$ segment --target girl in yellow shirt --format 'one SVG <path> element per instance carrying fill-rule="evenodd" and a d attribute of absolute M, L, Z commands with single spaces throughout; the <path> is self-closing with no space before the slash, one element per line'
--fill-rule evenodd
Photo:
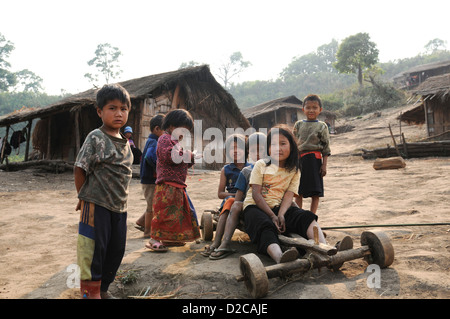
<path fill-rule="evenodd" d="M 305 238 L 310 239 L 314 238 L 313 226 L 318 226 L 320 242 L 327 243 L 317 222 L 317 215 L 309 211 L 300 209 L 293 203 L 294 195 L 298 195 L 299 178 L 300 174 L 298 166 L 298 153 L 295 138 L 287 126 L 281 125 L 273 128 L 269 131 L 267 138 L 267 146 L 269 159 L 263 159 L 256 162 L 251 175 L 249 193 L 253 196 L 247 196 L 244 202 L 244 210 L 245 230 L 252 241 L 257 245 L 258 253 L 267 254 L 276 262 L 281 263 L 297 259 L 298 252 L 294 247 L 284 252 L 281 249 L 277 234 L 286 232 L 298 234 Z"/>

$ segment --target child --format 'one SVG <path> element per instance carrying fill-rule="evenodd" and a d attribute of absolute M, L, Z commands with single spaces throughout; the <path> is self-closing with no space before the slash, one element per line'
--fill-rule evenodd
<path fill-rule="evenodd" d="M 144 238 L 149 238 L 150 236 L 151 221 L 153 217 L 152 204 L 156 178 L 156 156 L 157 142 L 159 138 L 164 132 L 161 127 L 164 116 L 162 115 L 155 115 L 150 121 L 150 127 L 151 133 L 148 138 L 144 148 L 143 154 L 140 165 L 140 179 L 142 186 L 143 193 L 147 203 L 147 207 L 145 212 L 136 222 L 136 228 L 144 232 Z"/>
<path fill-rule="evenodd" d="M 130 143 L 131 148 L 134 158 L 133 164 L 140 164 L 142 153 L 139 148 L 137 148 L 132 138 L 132 134 L 133 132 L 131 127 L 130 126 L 126 126 L 124 129 L 124 136 L 128 139 L 129 145 Z"/>
<path fill-rule="evenodd" d="M 299 196 L 295 198 L 297 205 L 302 209 L 302 199 L 308 197 L 312 197 L 310 210 L 316 214 L 320 197 L 324 197 L 323 178 L 326 174 L 327 160 L 330 153 L 330 146 L 328 126 L 323 122 L 316 119 L 322 111 L 322 103 L 319 96 L 312 94 L 305 97 L 302 109 L 308 119 L 297 121 L 294 127 L 294 135 L 297 139 L 300 161 L 301 177 L 300 181 Z"/>
<path fill-rule="evenodd" d="M 114 280 L 124 254 L 126 241 L 126 229 L 128 188 L 131 180 L 133 156 L 128 141 L 120 132 L 120 128 L 126 124 L 131 104 L 128 92 L 122 86 L 116 85 L 104 85 L 97 93 L 97 114 L 102 119 L 103 125 L 88 134 L 76 159 L 74 167 L 74 178 L 79 200 L 76 210 L 81 209 L 77 247 L 77 258 L 80 269 L 80 281 L 82 298 L 94 299 L 107 298 L 114 298 L 108 291 L 109 286 Z"/>
<path fill-rule="evenodd" d="M 124 135 L 128 140 L 131 147 L 136 147 L 132 138 L 132 134 L 133 132 L 131 127 L 130 126 L 126 126 L 124 129 Z"/>
<path fill-rule="evenodd" d="M 257 132 L 250 135 L 247 141 L 249 157 L 252 164 L 243 168 L 239 175 L 235 185 L 236 190 L 237 189 L 234 201 L 227 218 L 222 242 L 219 247 L 210 253 L 209 259 L 215 260 L 224 258 L 235 252 L 230 248 L 230 243 L 234 232 L 239 222 L 240 216 L 243 206 L 243 201 L 246 197 L 249 185 L 248 184 L 249 178 L 255 162 L 264 157 L 266 152 L 266 134 L 259 132 Z M 218 237 L 216 231 L 216 239 Z"/>
<path fill-rule="evenodd" d="M 322 232 L 317 223 L 317 216 L 311 212 L 300 209 L 292 204 L 294 195 L 297 193 L 299 184 L 298 154 L 294 137 L 287 126 L 276 126 L 270 130 L 267 137 L 268 159 L 262 159 L 256 162 L 252 171 L 250 179 L 249 195 L 244 200 L 244 213 L 245 229 L 252 242 L 256 244 L 259 253 L 268 254 L 277 264 L 295 260 L 298 255 L 297 249 L 291 248 L 286 251 L 282 252 L 278 238 L 278 234 L 283 232 L 296 233 L 307 239 L 314 238 L 313 226 L 317 226 L 319 230 L 319 242 L 326 243 Z"/>
<path fill-rule="evenodd" d="M 200 233 L 195 210 L 186 192 L 186 180 L 188 168 L 194 165 L 194 155 L 191 151 L 183 149 L 179 143 L 183 137 L 183 130 L 192 130 L 193 126 L 193 119 L 189 112 L 183 109 L 176 109 L 169 112 L 165 117 L 162 124 L 162 128 L 165 132 L 161 136 L 158 141 L 157 152 L 157 164 L 156 168 L 157 174 L 156 184 L 153 201 L 153 217 L 151 225 L 150 240 L 145 246 L 155 251 L 166 251 L 166 246 L 179 245 L 184 245 L 184 241 L 193 241 L 200 237 Z"/>
<path fill-rule="evenodd" d="M 206 257 L 207 257 L 220 245 L 226 222 L 231 208 L 234 202 L 237 189 L 235 186 L 237 179 L 242 169 L 248 166 L 247 159 L 248 148 L 244 135 L 234 134 L 229 136 L 225 142 L 225 146 L 227 161 L 231 163 L 224 166 L 221 171 L 218 190 L 218 197 L 223 200 L 220 207 L 219 219 L 216 228 L 216 234 L 213 242 L 210 246 L 206 246 L 205 251 L 201 254 Z"/>

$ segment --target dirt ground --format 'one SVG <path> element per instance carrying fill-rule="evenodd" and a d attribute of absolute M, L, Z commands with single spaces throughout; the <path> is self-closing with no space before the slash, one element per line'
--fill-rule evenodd
<path fill-rule="evenodd" d="M 405 107 L 383 111 L 380 117 L 370 115 L 357 119 L 341 119 L 337 125 L 354 125 L 353 131 L 332 136 L 332 155 L 329 159 L 328 173 L 325 179 L 325 197 L 321 199 L 318 212 L 321 227 L 357 225 L 428 223 L 448 223 L 450 210 L 450 161 L 448 157 L 415 159 L 406 160 L 406 168 L 376 171 L 372 168 L 373 160 L 365 160 L 355 155 L 362 148 L 370 149 L 392 143 L 388 128 L 390 122 L 396 137 L 400 133 L 396 117 Z M 79 214 L 75 209 L 77 198 L 71 172 L 56 174 L 33 169 L 14 172 L 0 171 L 0 299 L 68 299 L 79 298 L 79 289 L 74 287 L 77 229 Z M 362 258 L 346 262 L 337 273 L 325 268 L 312 270 L 286 278 L 269 279 L 268 299 L 428 299 L 450 298 L 450 225 L 439 226 L 404 226 L 372 228 L 385 231 L 389 235 L 395 251 L 395 258 L 392 266 L 381 270 L 381 287 L 377 288 L 367 283 L 371 272 L 366 271 L 368 264 Z M 183 247 L 171 248 L 166 254 L 154 253 L 145 248 L 142 233 L 134 227 L 135 220 L 144 212 L 145 202 L 138 179 L 133 179 L 130 188 L 127 243 L 126 253 L 115 283 L 111 287 L 112 292 L 122 298 L 242 299 L 251 298 L 243 282 L 237 282 L 236 277 L 240 275 L 239 256 L 256 251 L 243 232 L 236 231 L 232 247 L 238 251 L 224 260 L 210 260 L 199 254 L 209 242 L 189 242 Z M 190 171 L 187 181 L 189 194 L 196 208 L 199 220 L 203 211 L 217 206 L 220 202 L 216 195 L 219 178 L 219 171 Z M 326 229 L 328 243 L 333 244 L 348 234 L 353 238 L 355 247 L 360 247 L 360 234 L 370 228 Z M 402 125 L 402 132 L 409 141 L 425 136 L 425 127 Z M 258 255 L 266 266 L 274 263 L 266 256 Z"/>

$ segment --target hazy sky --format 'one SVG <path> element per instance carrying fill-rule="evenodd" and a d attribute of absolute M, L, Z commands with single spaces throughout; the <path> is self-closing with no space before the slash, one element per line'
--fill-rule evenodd
<path fill-rule="evenodd" d="M 232 0 L 222 1 L 210 0 L 128 1 L 106 0 L 0 0 L 0 32 L 16 46 L 8 61 L 12 64 L 11 71 L 28 69 L 43 78 L 43 86 L 48 94 L 59 94 L 62 89 L 73 94 L 89 89 L 90 85 L 83 74 L 94 71 L 86 63 L 95 56 L 97 44 L 108 43 L 119 48 L 123 55 L 119 61 L 123 72 L 119 81 L 178 69 L 182 62 L 196 61 L 209 64 L 214 75 L 218 67 L 234 52 L 239 50 L 252 65 L 235 82 L 247 80 L 268 80 L 277 78 L 279 73 L 296 57 L 316 50 L 318 46 L 328 43 L 334 38 L 339 41 L 358 32 L 367 32 L 380 51 L 379 57 L 381 62 L 414 56 L 423 51 L 426 43 L 436 37 L 446 41 L 448 50 L 450 46 L 449 18 L 450 1 L 446 0 L 381 0 L 373 1 L 351 0 L 294 1 L 288 0 Z"/>

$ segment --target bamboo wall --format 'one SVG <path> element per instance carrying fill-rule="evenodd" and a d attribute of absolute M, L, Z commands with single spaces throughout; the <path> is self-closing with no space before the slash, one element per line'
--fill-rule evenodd
<path fill-rule="evenodd" d="M 450 98 L 446 98 L 445 100 L 436 97 L 433 99 L 429 99 L 425 101 L 426 123 L 427 121 L 428 135 L 431 136 L 438 135 L 450 130 Z"/>

